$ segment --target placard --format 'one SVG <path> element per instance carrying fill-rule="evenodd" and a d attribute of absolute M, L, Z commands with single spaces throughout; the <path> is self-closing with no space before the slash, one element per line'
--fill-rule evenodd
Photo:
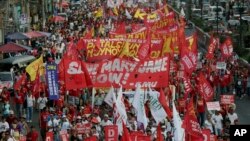
<path fill-rule="evenodd" d="M 225 71 L 227 64 L 224 62 L 217 62 L 216 65 L 216 69 L 224 69 Z"/>
<path fill-rule="evenodd" d="M 235 96 L 233 95 L 221 95 L 221 104 L 230 104 L 234 103 L 235 100 Z"/>
<path fill-rule="evenodd" d="M 210 110 L 215 110 L 220 111 L 221 108 L 220 105 L 219 101 L 216 101 L 212 102 L 206 102 L 207 106 L 207 109 Z"/>

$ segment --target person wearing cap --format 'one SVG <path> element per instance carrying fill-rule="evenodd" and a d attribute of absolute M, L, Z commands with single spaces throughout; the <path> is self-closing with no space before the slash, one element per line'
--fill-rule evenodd
<path fill-rule="evenodd" d="M 113 123 L 109 120 L 109 116 L 106 114 L 105 114 L 103 119 L 100 124 L 103 128 L 104 127 L 108 125 L 113 125 Z"/>
<path fill-rule="evenodd" d="M 71 127 L 71 125 L 66 116 L 67 115 L 63 115 L 62 118 L 62 124 L 61 122 L 62 126 L 61 124 L 61 130 L 65 130 L 68 131 Z"/>

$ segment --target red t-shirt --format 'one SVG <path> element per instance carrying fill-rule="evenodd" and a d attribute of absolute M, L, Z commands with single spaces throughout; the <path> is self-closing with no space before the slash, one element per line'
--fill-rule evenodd
<path fill-rule="evenodd" d="M 40 126 L 42 129 L 46 129 L 47 127 L 47 121 L 49 114 L 48 112 L 42 112 L 40 116 Z"/>
<path fill-rule="evenodd" d="M 6 92 L 2 92 L 1 95 L 3 102 L 8 101 L 9 101 L 10 97 L 10 92 L 8 91 L 4 91 Z"/>
<path fill-rule="evenodd" d="M 200 113 L 205 112 L 205 105 L 204 100 L 198 100 L 197 105 L 197 111 Z"/>
<path fill-rule="evenodd" d="M 179 112 L 184 112 L 185 106 L 186 108 L 186 103 L 185 99 L 181 98 L 178 100 L 179 110 Z"/>
<path fill-rule="evenodd" d="M 23 104 L 24 100 L 24 94 L 22 92 L 18 92 L 16 97 L 15 98 L 15 103 L 19 104 Z"/>
<path fill-rule="evenodd" d="M 37 141 L 38 139 L 39 134 L 38 133 L 37 131 L 32 131 L 34 132 L 29 132 L 27 135 L 27 141 Z"/>

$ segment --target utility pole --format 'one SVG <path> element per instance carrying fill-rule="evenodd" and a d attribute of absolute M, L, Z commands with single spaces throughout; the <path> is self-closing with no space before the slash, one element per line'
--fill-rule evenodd
<path fill-rule="evenodd" d="M 218 32 L 219 21 L 218 20 L 219 16 L 218 7 L 219 2 L 218 1 L 220 0 L 217 0 L 216 3 L 216 28 L 217 32 L 216 30 L 217 34 L 217 37 L 219 35 Z"/>
<path fill-rule="evenodd" d="M 46 20 L 45 9 L 45 0 L 42 0 L 42 29 L 46 28 L 45 27 Z M 40 30 L 40 29 L 39 28 L 39 30 Z"/>
<path fill-rule="evenodd" d="M 242 0 L 243 2 L 239 1 L 238 2 L 238 8 L 240 17 L 240 21 L 239 34 L 240 38 L 239 36 L 239 46 L 242 47 L 242 14 L 244 11 L 244 4 L 244 0 Z"/>

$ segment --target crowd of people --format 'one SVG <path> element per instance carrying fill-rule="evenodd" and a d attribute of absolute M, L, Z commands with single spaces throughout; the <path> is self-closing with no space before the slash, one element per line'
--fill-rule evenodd
<path fill-rule="evenodd" d="M 60 81 L 60 98 L 57 100 L 48 100 L 48 92 L 45 82 L 41 82 L 39 93 L 33 93 L 32 88 L 32 83 L 27 80 L 20 88 L 16 89 L 13 94 L 5 88 L 1 93 L 0 140 L 5 141 L 21 140 L 22 136 L 26 137 L 27 141 L 45 140 L 47 132 L 53 132 L 55 141 L 60 141 L 60 131 L 67 131 L 68 135 L 70 141 L 81 141 L 93 136 L 100 141 L 104 140 L 104 128 L 105 126 L 114 124 L 113 113 L 113 108 L 103 101 L 107 93 L 107 89 L 97 89 L 93 103 L 91 97 L 92 89 L 71 90 L 67 92 Z M 175 104 L 182 118 L 185 115 L 188 101 L 192 98 L 195 104 L 195 111 L 201 128 L 210 130 L 212 134 L 216 134 L 219 140 L 229 140 L 229 129 L 230 125 L 235 125 L 240 123 L 236 112 L 236 104 L 221 105 L 221 111 L 208 111 L 206 107 L 206 103 L 204 99 L 197 90 L 197 75 L 202 72 L 209 81 L 215 92 L 214 99 L 218 101 L 220 95 L 228 94 L 235 95 L 241 100 L 245 95 L 250 96 L 250 78 L 248 68 L 243 67 L 238 63 L 236 55 L 226 60 L 227 66 L 226 70 L 220 70 L 214 69 L 217 60 L 221 59 L 220 51 L 216 49 L 215 58 L 213 61 L 206 59 L 204 54 L 200 61 L 203 67 L 194 71 L 190 80 L 192 87 L 192 91 L 186 96 L 183 79 L 178 78 L 176 72 L 170 73 L 170 84 L 176 87 L 175 100 L 173 104 L 170 100 L 170 107 Z M 93 25 L 94 29 L 94 37 L 107 37 L 108 31 L 115 27 L 115 22 L 125 19 L 124 14 L 115 18 L 109 16 L 105 19 L 94 18 L 90 11 L 94 11 L 96 6 L 90 4 L 87 9 L 78 8 L 71 11 L 67 21 L 60 23 L 48 22 L 43 30 L 53 34 L 48 38 L 35 39 L 30 42 L 34 49 L 31 53 L 35 56 L 44 55 L 45 62 L 61 59 L 66 49 L 68 43 L 73 40 L 78 41 Z M 157 125 L 150 112 L 148 102 L 145 103 L 145 108 L 148 119 L 148 125 L 145 130 L 136 120 L 136 114 L 128 96 L 124 96 L 124 101 L 128 118 L 126 126 L 131 133 L 138 132 L 150 136 L 150 140 L 156 140 L 157 136 Z M 171 118 L 167 117 L 161 124 L 161 130 L 165 141 L 173 141 L 175 127 Z M 16 69 L 16 82 L 25 71 Z M 79 133 L 79 125 L 86 125 L 84 133 Z M 167 97 L 171 97 L 171 93 L 169 88 L 165 88 L 165 93 Z M 177 55 L 173 62 L 179 67 L 180 61 Z M 99 31 L 101 23 L 105 28 L 105 32 Z M 134 19 L 126 19 L 131 23 L 140 22 Z M 34 114 L 38 115 L 38 119 L 34 117 Z M 39 126 L 34 124 L 39 123 Z"/>

